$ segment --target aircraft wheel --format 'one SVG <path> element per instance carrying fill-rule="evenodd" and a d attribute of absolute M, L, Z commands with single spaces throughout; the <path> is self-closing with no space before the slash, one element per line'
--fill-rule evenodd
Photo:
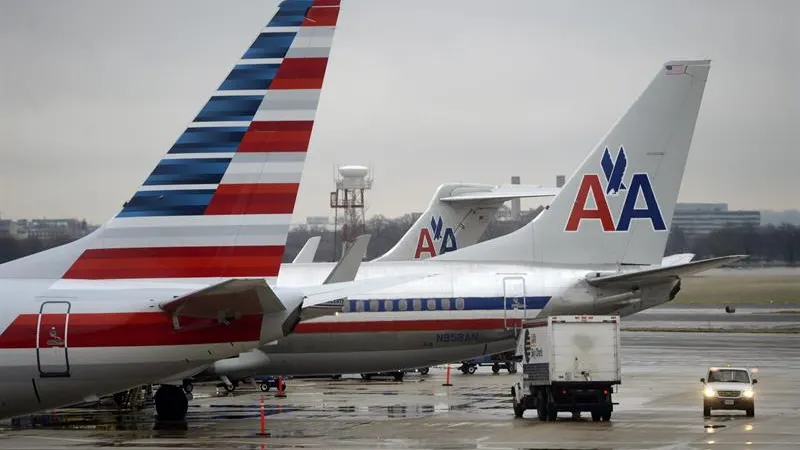
<path fill-rule="evenodd" d="M 404 373 L 402 372 L 395 372 L 393 376 L 395 381 L 402 382 L 404 378 Z"/>
<path fill-rule="evenodd" d="M 467 371 L 470 375 L 475 373 L 477 370 L 477 366 L 472 365 L 467 368 Z"/>
<path fill-rule="evenodd" d="M 509 363 L 508 362 L 506 367 L 509 374 L 513 374 L 517 373 L 517 368 L 516 363 L 512 362 Z"/>
<path fill-rule="evenodd" d="M 427 367 L 419 369 L 419 373 L 422 375 L 428 375 L 429 371 L 429 369 L 430 368 Z"/>
<path fill-rule="evenodd" d="M 492 371 L 494 374 L 498 374 L 500 370 L 500 367 L 498 363 L 494 363 L 492 366 Z"/>
<path fill-rule="evenodd" d="M 236 385 L 234 384 L 229 384 L 231 385 L 226 384 L 225 383 L 224 388 L 227 392 L 234 392 L 236 388 Z"/>
<path fill-rule="evenodd" d="M 183 390 L 187 393 L 191 393 L 193 390 L 193 383 L 191 382 L 184 382 L 183 386 Z"/>
<path fill-rule="evenodd" d="M 263 392 L 268 392 L 270 389 L 271 388 L 268 382 L 267 383 L 266 381 L 259 384 L 259 389 Z"/>
<path fill-rule="evenodd" d="M 160 420 L 171 421 L 181 421 L 185 419 L 188 409 L 188 400 L 182 388 L 174 385 L 161 385 L 157 391 L 154 397 L 157 415 Z"/>

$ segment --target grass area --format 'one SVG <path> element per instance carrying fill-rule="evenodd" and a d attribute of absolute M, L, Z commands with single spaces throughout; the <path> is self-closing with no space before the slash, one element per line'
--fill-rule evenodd
<path fill-rule="evenodd" d="M 800 305 L 800 276 L 781 274 L 782 275 L 751 273 L 744 272 L 736 275 L 727 274 L 721 275 L 703 275 L 682 279 L 682 289 L 673 303 L 680 304 L 748 304 L 770 306 Z"/>

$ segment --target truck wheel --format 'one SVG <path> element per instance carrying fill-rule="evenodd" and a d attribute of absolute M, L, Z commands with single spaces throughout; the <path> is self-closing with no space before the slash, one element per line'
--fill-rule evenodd
<path fill-rule="evenodd" d="M 507 370 L 509 374 L 513 374 L 517 373 L 517 368 L 516 363 L 512 362 L 511 362 L 507 364 Z"/>
<path fill-rule="evenodd" d="M 540 390 L 537 395 L 536 401 L 537 409 L 537 416 L 540 421 L 544 421 L 547 420 L 547 404 L 545 400 L 544 396 Z"/>
<path fill-rule="evenodd" d="M 494 374 L 498 374 L 500 370 L 499 364 L 495 363 L 494 363 L 492 367 L 492 371 Z"/>
<path fill-rule="evenodd" d="M 525 409 L 521 404 L 517 402 L 516 396 L 514 391 L 512 388 L 512 395 L 514 395 L 512 402 L 513 402 L 513 408 L 514 414 L 516 418 L 522 418 L 524 413 Z"/>
<path fill-rule="evenodd" d="M 393 374 L 393 376 L 394 380 L 398 382 L 402 382 L 404 378 L 404 372 L 397 372 Z"/>
<path fill-rule="evenodd" d="M 611 418 L 612 411 L 610 410 L 606 410 L 602 415 L 601 419 L 606 422 L 609 422 Z"/>
<path fill-rule="evenodd" d="M 746 409 L 746 415 L 749 417 L 754 417 L 754 412 L 755 410 L 754 405 L 749 408 Z"/>
<path fill-rule="evenodd" d="M 477 369 L 477 366 L 472 365 L 467 368 L 467 372 L 471 375 L 475 373 Z"/>
<path fill-rule="evenodd" d="M 711 407 L 709 406 L 705 406 L 704 404 L 703 411 L 703 416 L 705 417 L 709 417 L 711 414 Z"/>
<path fill-rule="evenodd" d="M 601 419 L 601 413 L 598 411 L 592 411 L 591 414 L 592 420 L 595 422 L 599 422 Z"/>
<path fill-rule="evenodd" d="M 259 388 L 262 392 L 266 392 L 270 390 L 270 386 L 268 382 L 266 381 L 263 382 L 259 384 Z"/>
<path fill-rule="evenodd" d="M 547 409 L 547 420 L 552 422 L 557 420 L 557 409 L 556 409 L 554 404 L 548 404 Z"/>

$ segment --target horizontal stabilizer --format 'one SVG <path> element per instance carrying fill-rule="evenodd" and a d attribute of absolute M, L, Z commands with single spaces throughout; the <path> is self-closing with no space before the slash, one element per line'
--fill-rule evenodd
<path fill-rule="evenodd" d="M 264 279 L 231 279 L 189 294 L 161 305 L 161 309 L 171 313 L 176 316 L 198 318 L 232 318 L 255 314 L 267 314 L 285 311 L 285 306 L 272 290 Z"/>
<path fill-rule="evenodd" d="M 308 239 L 308 240 L 294 259 L 292 263 L 313 263 L 314 258 L 319 246 L 321 240 L 321 236 L 314 236 Z"/>
<path fill-rule="evenodd" d="M 729 256 L 714 258 L 669 266 L 611 275 L 602 275 L 598 277 L 591 277 L 587 278 L 587 282 L 594 286 L 604 288 L 632 288 L 648 285 L 653 285 L 663 283 L 672 279 L 677 279 L 731 263 L 746 258 L 746 254 Z"/>
<path fill-rule="evenodd" d="M 517 198 L 546 197 L 553 197 L 557 195 L 560 190 L 559 188 L 550 188 L 534 185 L 524 185 L 508 184 L 494 187 L 490 190 L 483 190 L 465 189 L 460 192 L 457 189 L 452 195 L 440 199 L 440 201 L 447 202 L 465 202 L 488 201 L 506 201 Z"/>
<path fill-rule="evenodd" d="M 366 255 L 367 247 L 370 239 L 370 235 L 366 234 L 357 237 L 355 241 L 345 250 L 340 260 L 333 268 L 323 284 L 329 284 L 354 281 L 360 267 L 361 263 Z"/>
<path fill-rule="evenodd" d="M 693 253 L 683 253 L 672 255 L 662 258 L 661 267 L 665 267 L 688 263 L 694 258 L 695 254 Z"/>

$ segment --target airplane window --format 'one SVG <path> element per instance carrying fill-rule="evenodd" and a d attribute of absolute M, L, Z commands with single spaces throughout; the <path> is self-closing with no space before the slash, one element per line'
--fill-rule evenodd
<path fill-rule="evenodd" d="M 398 302 L 398 309 L 401 311 L 406 311 L 408 307 L 406 299 L 400 299 Z"/>
<path fill-rule="evenodd" d="M 434 299 L 428 299 L 427 302 L 427 309 L 430 310 L 436 310 L 436 300 Z"/>
<path fill-rule="evenodd" d="M 384 310 L 387 311 L 392 311 L 393 309 L 393 305 L 392 300 L 388 300 L 388 299 L 384 301 Z"/>
<path fill-rule="evenodd" d="M 370 311 L 375 312 L 379 311 L 379 307 L 380 305 L 378 300 L 371 300 L 370 303 Z"/>
<path fill-rule="evenodd" d="M 413 309 L 416 311 L 420 311 L 422 308 L 422 304 L 421 299 L 413 299 Z"/>
<path fill-rule="evenodd" d="M 465 302 L 463 298 L 457 298 L 456 301 L 456 309 L 459 310 L 463 310 L 465 306 Z"/>
<path fill-rule="evenodd" d="M 450 308 L 451 302 L 449 298 L 442 298 L 441 300 L 440 298 L 441 308 L 443 310 L 449 310 Z"/>

